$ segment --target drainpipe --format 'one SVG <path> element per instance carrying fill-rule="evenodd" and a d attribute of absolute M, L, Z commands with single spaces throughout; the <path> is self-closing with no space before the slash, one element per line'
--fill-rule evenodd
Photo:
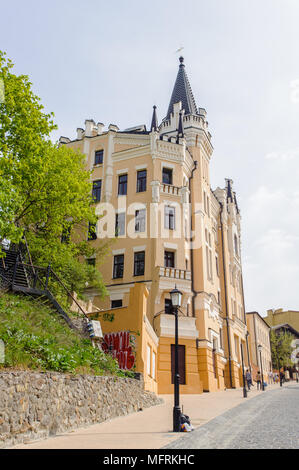
<path fill-rule="evenodd" d="M 225 264 L 224 242 L 223 231 L 222 215 L 223 213 L 223 205 L 220 201 L 220 221 L 221 229 L 222 251 L 223 264 L 224 282 L 225 304 L 226 315 L 225 320 L 226 320 L 227 330 L 228 345 L 229 359 L 229 368 L 230 382 L 231 388 L 233 388 L 232 384 L 232 380 L 231 359 L 231 355 L 230 334 L 229 323 L 228 312 L 227 291 L 226 269 Z"/>
<path fill-rule="evenodd" d="M 192 314 L 194 318 L 195 316 L 195 298 L 197 294 L 197 293 L 194 289 L 194 268 L 193 253 L 193 249 L 192 247 L 190 251 L 191 257 L 191 281 L 192 301 Z M 190 226 L 191 234 L 193 229 L 192 216 L 192 198 L 191 183 L 191 179 L 193 179 L 193 174 L 194 172 L 197 168 L 198 162 L 194 160 L 194 166 L 191 172 L 191 175 L 189 179 L 189 200 L 191 211 L 191 217 Z M 191 240 L 191 236 L 190 234 L 189 241 L 191 245 Z"/>

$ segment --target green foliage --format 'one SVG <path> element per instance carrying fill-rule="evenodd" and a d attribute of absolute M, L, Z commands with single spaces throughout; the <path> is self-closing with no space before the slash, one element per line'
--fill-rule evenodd
<path fill-rule="evenodd" d="M 66 323 L 48 308 L 35 301 L 12 294 L 5 294 L 0 299 L 0 338 L 5 342 L 5 362 L 4 367 L 24 368 L 74 373 L 83 373 L 99 375 L 108 374 L 123 376 L 130 375 L 120 370 L 116 361 L 109 355 L 92 346 L 90 340 L 83 338 L 68 327 Z"/>
<path fill-rule="evenodd" d="M 283 367 L 287 367 L 292 365 L 291 357 L 292 349 L 291 343 L 294 339 L 293 335 L 288 332 L 285 332 L 277 334 L 271 329 L 270 339 L 271 343 L 271 351 L 273 367 L 276 369 Z"/>
<path fill-rule="evenodd" d="M 38 97 L 34 94 L 28 77 L 24 75 L 17 76 L 12 71 L 14 65 L 0 50 L 0 78 L 4 85 L 4 100 L 0 101 L 0 239 L 6 238 L 17 244 L 25 232 L 34 263 L 46 266 L 51 262 L 52 268 L 60 274 L 70 290 L 82 291 L 86 284 L 96 286 L 104 295 L 105 289 L 101 276 L 95 268 L 83 266 L 80 262 L 86 255 L 91 256 L 96 255 L 100 261 L 106 249 L 106 244 L 96 249 L 86 242 L 79 241 L 87 238 L 88 223 L 93 224 L 97 221 L 92 198 L 92 189 L 90 173 L 85 167 L 85 155 L 63 145 L 60 147 L 50 141 L 50 134 L 56 127 L 53 121 L 53 113 L 45 113 Z M 72 230 L 72 235 L 68 243 L 61 243 L 61 235 Z"/>

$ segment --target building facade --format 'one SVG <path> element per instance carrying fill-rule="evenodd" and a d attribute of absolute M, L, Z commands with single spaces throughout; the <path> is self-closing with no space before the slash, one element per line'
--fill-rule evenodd
<path fill-rule="evenodd" d="M 263 371 L 264 378 L 267 382 L 269 379 L 269 372 L 272 371 L 271 347 L 270 338 L 270 328 L 263 317 L 257 312 L 246 312 L 248 332 L 249 334 L 248 339 L 248 343 L 251 361 L 251 367 L 253 378 L 255 378 L 258 371 Z M 261 345 L 261 352 L 259 352 L 258 346 Z"/>
<path fill-rule="evenodd" d="M 269 325 L 269 326 L 273 327 L 284 324 L 287 324 L 294 328 L 297 331 L 299 331 L 299 311 L 289 310 L 284 310 L 281 308 L 275 310 L 271 309 L 267 310 L 267 317 L 266 315 L 265 320 Z"/>
<path fill-rule="evenodd" d="M 95 235 L 89 236 L 90 244 L 97 244 L 107 237 L 113 239 L 111 254 L 99 268 L 107 285 L 109 296 L 103 301 L 95 289 L 89 288 L 86 292 L 93 304 L 102 312 L 113 312 L 129 305 L 132 287 L 141 283 L 148 291 L 145 313 L 137 310 L 133 314 L 137 325 L 139 316 L 145 316 L 158 340 L 155 377 L 158 393 L 173 393 L 174 345 L 174 318 L 171 314 L 170 291 L 176 286 L 183 294 L 179 322 L 181 393 L 196 393 L 240 386 L 242 381 L 241 358 L 241 346 L 246 366 L 250 362 L 247 341 L 247 330 L 244 303 L 241 256 L 241 219 L 232 180 L 227 179 L 225 187 L 212 190 L 210 183 L 210 166 L 213 150 L 205 109 L 197 107 L 185 69 L 184 60 L 181 56 L 179 68 L 166 116 L 159 124 L 155 105 L 149 131 L 144 124 L 121 131 L 111 123 L 106 131 L 102 123 L 86 120 L 84 129 L 78 127 L 76 140 L 61 137 L 60 143 L 86 154 L 86 165 L 92 172 L 93 194 L 99 218 Z M 112 328 L 116 334 L 120 327 L 116 318 Z M 85 260 L 97 265 L 97 260 Z"/>

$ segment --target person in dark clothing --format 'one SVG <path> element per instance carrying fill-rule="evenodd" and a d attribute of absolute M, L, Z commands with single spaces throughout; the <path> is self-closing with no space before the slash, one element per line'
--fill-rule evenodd
<path fill-rule="evenodd" d="M 249 368 L 246 373 L 246 379 L 248 390 L 250 390 L 250 387 L 253 386 L 252 381 L 251 372 L 250 374 Z"/>
<path fill-rule="evenodd" d="M 260 390 L 261 388 L 261 374 L 259 370 L 257 373 L 256 379 L 257 385 L 257 390 Z"/>

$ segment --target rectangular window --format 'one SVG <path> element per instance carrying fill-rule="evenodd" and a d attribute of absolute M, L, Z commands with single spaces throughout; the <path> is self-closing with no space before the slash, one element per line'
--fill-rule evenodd
<path fill-rule="evenodd" d="M 165 208 L 164 215 L 164 227 L 167 229 L 171 230 L 175 230 L 175 208 L 170 206 L 166 206 Z"/>
<path fill-rule="evenodd" d="M 149 345 L 147 345 L 147 375 L 151 376 L 151 349 Z"/>
<path fill-rule="evenodd" d="M 93 184 L 92 195 L 94 202 L 99 202 L 101 199 L 101 191 L 102 181 L 100 180 L 96 180 L 98 181 L 94 181 Z"/>
<path fill-rule="evenodd" d="M 118 255 L 114 256 L 113 279 L 119 278 L 123 278 L 124 266 L 124 255 L 122 254 L 123 255 Z"/>
<path fill-rule="evenodd" d="M 154 380 L 156 376 L 156 354 L 157 353 L 153 352 L 152 357 L 152 376 Z"/>
<path fill-rule="evenodd" d="M 95 154 L 94 165 L 104 164 L 103 163 L 103 155 L 104 151 L 102 150 L 97 150 L 96 152 L 95 150 Z"/>
<path fill-rule="evenodd" d="M 115 228 L 115 235 L 116 237 L 120 236 L 125 235 L 125 212 L 121 212 L 121 213 L 116 214 Z"/>
<path fill-rule="evenodd" d="M 128 175 L 126 174 L 122 174 L 124 175 L 119 175 L 118 186 L 118 195 L 126 195 L 127 193 L 127 185 Z"/>
<path fill-rule="evenodd" d="M 111 303 L 111 309 L 116 308 L 118 308 L 122 307 L 122 299 L 117 299 L 119 300 L 112 300 Z"/>
<path fill-rule="evenodd" d="M 136 191 L 138 192 L 142 192 L 146 191 L 146 188 L 147 174 L 146 170 L 141 170 L 137 172 L 137 187 Z"/>
<path fill-rule="evenodd" d="M 239 340 L 237 336 L 234 337 L 235 343 L 235 351 L 238 362 L 240 362 L 240 355 L 239 344 Z"/>
<path fill-rule="evenodd" d="M 88 241 L 95 240 L 97 239 L 96 226 L 96 224 L 89 223 L 88 230 Z"/>
<path fill-rule="evenodd" d="M 220 346 L 221 350 L 223 347 L 223 331 L 221 327 L 219 330 Z"/>
<path fill-rule="evenodd" d="M 95 266 L 96 260 L 95 258 L 89 258 L 87 259 L 86 260 L 87 264 L 91 266 Z"/>
<path fill-rule="evenodd" d="M 172 169 L 164 168 L 163 167 L 162 174 L 162 182 L 165 184 L 172 185 L 173 183 L 173 173 Z"/>
<path fill-rule="evenodd" d="M 134 276 L 137 276 L 144 275 L 145 267 L 145 253 L 143 250 L 142 252 L 138 252 L 134 253 Z"/>
<path fill-rule="evenodd" d="M 165 251 L 164 254 L 164 265 L 165 267 L 169 267 L 174 268 L 175 266 L 175 252 L 169 251 Z"/>
<path fill-rule="evenodd" d="M 164 309 L 166 314 L 172 314 L 172 304 L 171 299 L 165 299 Z"/>
<path fill-rule="evenodd" d="M 67 245 L 70 241 L 71 230 L 71 226 L 68 226 L 63 229 L 61 237 L 61 243 L 66 243 Z"/>
<path fill-rule="evenodd" d="M 142 210 L 136 210 L 135 213 L 135 232 L 145 232 L 146 217 L 146 213 L 145 209 L 140 209 Z"/>

